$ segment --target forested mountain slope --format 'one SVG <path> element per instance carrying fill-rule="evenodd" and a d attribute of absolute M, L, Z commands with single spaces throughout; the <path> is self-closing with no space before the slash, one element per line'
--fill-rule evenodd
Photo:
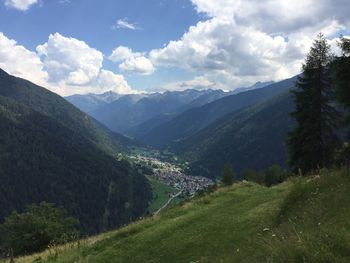
<path fill-rule="evenodd" d="M 118 152 L 124 149 L 126 145 L 131 142 L 127 138 L 110 132 L 101 125 L 96 126 L 96 121 L 92 119 L 61 97 L 49 91 L 26 80 L 14 77 L 8 74 L 4 71 L 0 69 L 0 96 L 11 98 L 20 103 L 36 111 L 51 117 L 63 125 L 83 135 L 88 139 L 92 141 L 97 145 L 110 153 L 114 152 Z"/>
<path fill-rule="evenodd" d="M 159 115 L 166 114 L 175 114 L 181 112 L 186 105 L 198 99 L 197 104 L 205 103 L 226 95 L 223 91 L 211 90 L 206 90 L 200 91 L 192 89 L 182 91 L 178 91 L 140 95 L 126 95 L 110 103 L 103 105 L 92 112 L 92 116 L 104 124 L 112 130 L 128 134 L 129 130 Z"/>
<path fill-rule="evenodd" d="M 112 147 L 108 147 L 109 143 L 116 140 L 96 125 L 91 119 L 60 97 L 27 81 L 10 76 L 3 72 L 0 72 L 0 192 L 0 222 L 13 211 L 22 211 L 26 205 L 45 201 L 64 206 L 70 214 L 79 219 L 83 233 L 94 233 L 121 225 L 144 214 L 152 195 L 147 179 L 135 171 L 128 162 L 118 162 L 109 152 L 116 153 L 117 149 L 122 149 L 118 141 Z"/>
<path fill-rule="evenodd" d="M 200 107 L 190 109 L 175 117 L 169 121 L 149 130 L 147 134 L 146 134 L 138 138 L 147 144 L 160 148 L 167 147 L 168 146 L 195 134 L 209 125 L 227 114 L 235 112 L 260 102 L 265 101 L 275 96 L 284 92 L 295 85 L 296 76 L 292 78 L 276 83 L 266 87 L 241 93 L 225 97 Z"/>
<path fill-rule="evenodd" d="M 183 140 L 173 144 L 172 146 L 177 152 L 182 153 L 185 158 L 191 162 L 190 169 L 192 174 L 213 177 L 220 176 L 222 170 L 225 164 L 230 164 L 238 174 L 249 167 L 258 170 L 264 169 L 274 164 L 278 164 L 284 167 L 287 165 L 287 151 L 285 139 L 288 133 L 295 125 L 293 120 L 289 115 L 293 110 L 294 106 L 292 97 L 289 91 L 286 92 L 263 103 L 257 104 L 226 116 L 197 133 Z"/>

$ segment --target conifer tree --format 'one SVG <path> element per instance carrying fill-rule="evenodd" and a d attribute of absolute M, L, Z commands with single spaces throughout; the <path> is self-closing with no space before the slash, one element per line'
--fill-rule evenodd
<path fill-rule="evenodd" d="M 339 44 L 342 51 L 342 56 L 336 58 L 334 65 L 335 71 L 335 80 L 337 92 L 337 98 L 339 102 L 343 105 L 349 110 L 350 108 L 350 38 L 341 37 Z M 348 115 L 346 120 L 348 125 L 350 122 L 350 116 Z M 348 135 L 350 138 L 350 131 Z"/>
<path fill-rule="evenodd" d="M 233 184 L 235 175 L 233 170 L 231 166 L 229 165 L 225 165 L 225 166 L 222 173 L 222 183 L 227 186 L 229 186 Z"/>
<path fill-rule="evenodd" d="M 296 84 L 296 89 L 292 91 L 295 99 L 295 111 L 291 114 L 295 119 L 297 123 L 297 127 L 289 134 L 288 143 L 290 158 L 290 165 L 295 172 L 300 171 L 304 174 L 308 174 L 316 171 L 324 167 L 329 167 L 333 162 L 333 153 L 339 141 L 335 132 L 338 123 L 339 115 L 333 104 L 335 95 L 334 88 L 332 84 L 330 67 L 333 58 L 330 51 L 330 47 L 322 34 L 319 34 L 317 38 L 314 42 L 302 68 L 303 71 Z"/>

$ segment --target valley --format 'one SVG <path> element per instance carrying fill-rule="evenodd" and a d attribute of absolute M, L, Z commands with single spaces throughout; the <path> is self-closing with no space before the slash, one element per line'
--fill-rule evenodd
<path fill-rule="evenodd" d="M 167 159 L 168 155 L 163 156 L 160 152 L 155 150 L 147 152 L 147 151 L 134 150 L 135 154 L 127 157 L 131 162 L 137 165 L 141 165 L 143 167 L 148 167 L 152 172 L 147 176 L 153 186 L 154 198 L 150 204 L 150 211 L 155 211 L 159 212 L 159 209 L 163 209 L 171 204 L 175 204 L 182 200 L 186 200 L 193 197 L 198 193 L 206 191 L 207 188 L 215 184 L 214 181 L 206 177 L 186 175 L 182 168 L 185 164 L 181 166 L 179 162 L 175 162 L 171 163 L 166 161 L 162 161 L 159 159 Z M 173 160 L 177 160 L 179 158 L 169 153 Z M 167 201 L 164 197 L 164 193 L 158 193 L 164 190 Z M 143 155 L 135 153 L 143 152 Z M 155 207 L 154 203 L 158 203 Z"/>

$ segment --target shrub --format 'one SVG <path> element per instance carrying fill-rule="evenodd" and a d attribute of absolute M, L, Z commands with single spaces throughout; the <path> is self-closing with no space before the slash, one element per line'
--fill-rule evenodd
<path fill-rule="evenodd" d="M 78 221 L 67 215 L 67 211 L 61 207 L 56 208 L 53 204 L 43 202 L 38 205 L 33 205 L 27 206 L 26 211 L 20 214 L 15 212 L 8 216 L 0 227 L 0 233 L 2 248 L 7 254 L 16 256 L 34 252 L 37 252 L 46 248 L 50 245 L 63 243 L 74 240 L 78 237 L 78 232 L 76 228 Z"/>

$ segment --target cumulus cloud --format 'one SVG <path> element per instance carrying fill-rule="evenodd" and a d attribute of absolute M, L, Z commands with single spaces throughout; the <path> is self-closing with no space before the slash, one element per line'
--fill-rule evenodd
<path fill-rule="evenodd" d="M 57 33 L 50 36 L 47 42 L 37 47 L 37 52 L 31 51 L 20 45 L 14 40 L 7 38 L 4 34 L 0 32 L 0 68 L 15 76 L 27 79 L 37 84 L 47 88 L 54 92 L 64 96 L 79 93 L 102 93 L 111 90 L 121 94 L 134 93 L 123 76 L 104 69 L 102 68 L 103 56 L 101 52 L 88 46 L 85 42 L 72 38 L 65 37 Z"/>
<path fill-rule="evenodd" d="M 35 52 L 29 51 L 24 46 L 18 45 L 16 41 L 8 38 L 2 33 L 0 31 L 0 68 L 15 76 L 27 79 L 33 82 L 40 84 L 45 84 L 48 78 L 48 74 L 43 69 L 43 64 L 40 59 Z"/>
<path fill-rule="evenodd" d="M 96 80 L 95 84 L 99 89 L 100 93 L 108 91 L 113 91 L 120 94 L 130 94 L 135 92 L 130 88 L 130 87 L 125 79 L 122 75 L 116 74 L 110 71 L 102 69 Z"/>
<path fill-rule="evenodd" d="M 265 1 L 255 0 L 191 0 L 198 12 L 206 14 L 209 19 L 200 22 L 196 25 L 191 27 L 179 40 L 171 41 L 162 49 L 152 50 L 149 55 L 151 62 L 156 66 L 178 67 L 190 70 L 208 76 L 212 79 L 218 80 L 229 88 L 252 84 L 257 81 L 278 80 L 289 77 L 300 72 L 302 62 L 311 45 L 314 38 L 321 31 L 335 43 L 336 33 L 349 27 L 350 19 L 346 12 L 350 7 L 350 2 L 343 0 L 332 1 L 326 0 L 298 0 L 294 1 L 284 0 L 269 0 Z"/>
<path fill-rule="evenodd" d="M 37 51 L 43 62 L 45 70 L 49 73 L 49 82 L 57 82 L 64 79 L 68 85 L 85 85 L 87 84 L 97 77 L 102 66 L 103 58 L 103 54 L 99 51 L 88 46 L 85 42 L 72 38 L 68 38 L 63 36 L 58 33 L 50 35 L 48 40 L 45 44 L 37 46 Z"/>
<path fill-rule="evenodd" d="M 135 52 L 133 52 L 130 48 L 123 46 L 119 46 L 113 50 L 111 55 L 109 57 L 110 60 L 114 62 L 121 62 L 130 58 L 135 57 L 143 56 L 143 53 Z"/>
<path fill-rule="evenodd" d="M 154 73 L 155 69 L 152 63 L 149 59 L 144 56 L 147 54 L 138 52 L 134 52 L 129 48 L 124 46 L 120 46 L 116 48 L 115 48 L 109 58 L 111 61 L 119 63 L 119 69 L 122 71 L 134 73 L 144 75 L 149 75 L 153 73 Z"/>
<path fill-rule="evenodd" d="M 29 9 L 32 5 L 36 4 L 40 1 L 38 0 L 5 0 L 5 5 L 9 7 L 14 8 L 21 11 L 25 11 Z"/>
<path fill-rule="evenodd" d="M 190 80 L 173 82 L 167 84 L 161 87 L 160 90 L 161 90 L 182 91 L 188 89 L 196 89 L 200 90 L 211 89 L 222 89 L 222 87 L 220 84 L 213 81 L 209 79 L 205 76 L 198 76 Z"/>
<path fill-rule="evenodd" d="M 128 84 L 123 75 L 116 74 L 112 72 L 107 70 L 101 69 L 98 75 L 87 84 L 85 85 L 69 85 L 63 80 L 50 86 L 52 86 L 51 90 L 52 90 L 60 94 L 65 96 L 73 94 L 96 93 L 100 94 L 109 91 L 113 91 L 119 94 L 129 94 L 136 93 Z"/>
<path fill-rule="evenodd" d="M 154 73 L 155 69 L 153 65 L 149 59 L 145 57 L 141 56 L 142 57 L 132 57 L 126 60 L 122 63 L 119 66 L 120 70 L 130 72 L 139 74 L 144 75 L 149 75 L 153 73 Z"/>

